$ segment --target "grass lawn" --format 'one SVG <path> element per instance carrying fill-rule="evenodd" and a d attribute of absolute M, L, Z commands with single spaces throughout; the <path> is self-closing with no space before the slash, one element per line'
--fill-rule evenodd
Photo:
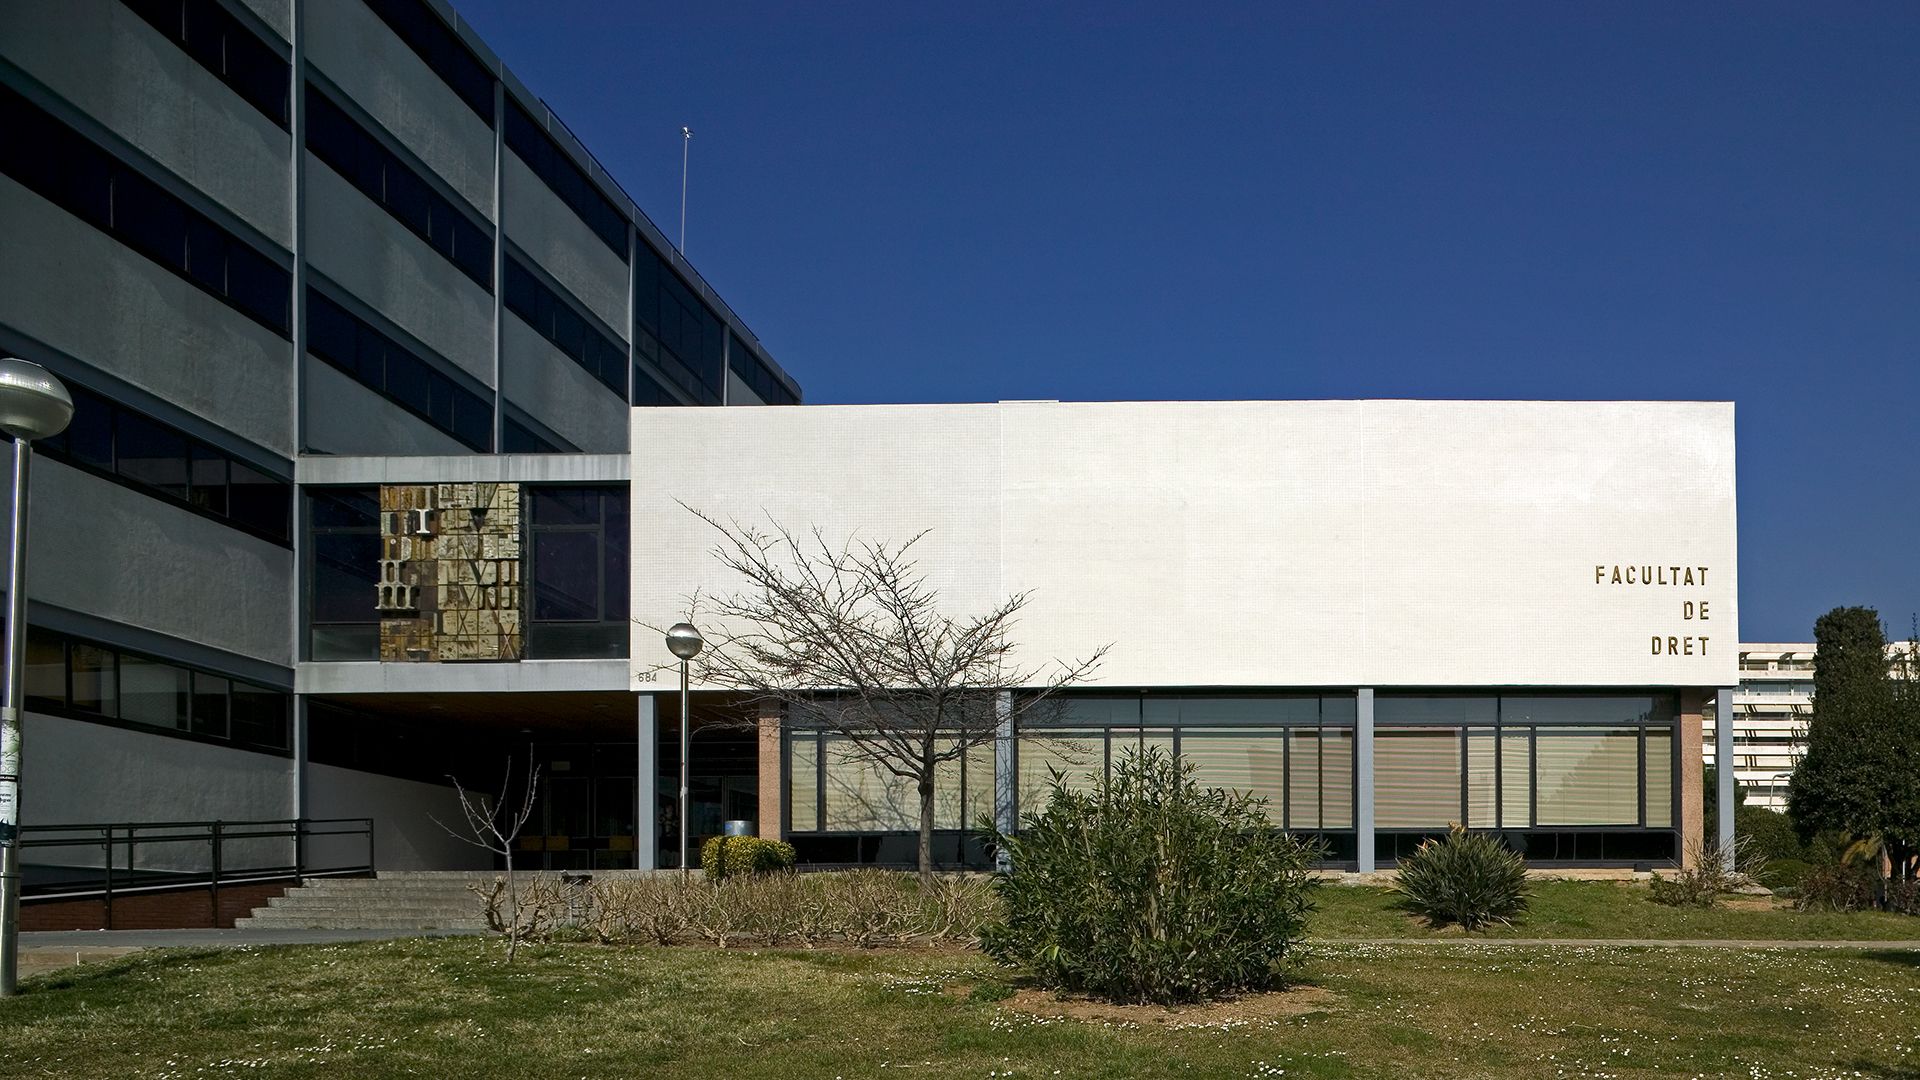
<path fill-rule="evenodd" d="M 1867 949 L 1835 953 L 1597 948 L 1318 946 L 1304 967 L 1303 1008 L 1191 1019 L 1089 1022 L 1016 1011 L 1005 1000 L 1005 974 L 973 952 L 769 952 L 552 946 L 533 948 L 509 968 L 494 941 L 461 938 L 329 946 L 140 954 L 30 980 L 22 997 L 0 1003 L 0 1075 L 80 1077 L 344 1076 L 786 1078 L 896 1076 L 965 1077 L 1546 1077 L 1563 1076 L 1920 1077 L 1920 955 Z"/>
<path fill-rule="evenodd" d="M 1713 909 L 1667 907 L 1650 901 L 1646 885 L 1631 882 L 1535 880 L 1529 916 L 1513 926 L 1488 931 L 1483 937 L 1705 939 L 1740 940 L 1920 940 L 1920 918 L 1880 912 L 1836 913 L 1794 911 L 1788 903 L 1767 897 L 1727 899 Z M 1317 909 L 1310 924 L 1313 937 L 1371 939 L 1463 936 L 1457 928 L 1437 931 L 1398 907 L 1396 895 L 1384 888 L 1328 884 L 1317 892 Z"/>

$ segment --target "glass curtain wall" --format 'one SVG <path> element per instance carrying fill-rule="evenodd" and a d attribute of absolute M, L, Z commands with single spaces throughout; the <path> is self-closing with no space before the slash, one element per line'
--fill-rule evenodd
<path fill-rule="evenodd" d="M 1671 695 L 1381 695 L 1376 699 L 1375 770 L 1376 850 L 1382 861 L 1407 854 L 1422 840 L 1458 823 L 1474 830 L 1494 830 L 1534 861 L 1631 862 L 1671 859 L 1676 855 L 1677 704 Z"/>
<path fill-rule="evenodd" d="M 1044 812 L 1050 778 L 1057 772 L 1071 789 L 1088 790 L 1130 752 L 1155 747 L 1190 765 L 1199 784 L 1248 792 L 1263 800 L 1266 815 L 1276 826 L 1317 837 L 1333 862 L 1354 858 L 1354 746 L 1355 699 L 1349 695 L 1298 695 L 1093 698 L 1066 698 L 1058 714 L 1024 728 L 1016 738 L 1017 812 L 1023 817 Z"/>
<path fill-rule="evenodd" d="M 1383 695 L 1376 697 L 1373 781 L 1377 856 L 1386 863 L 1454 824 L 1493 832 L 1537 863 L 1635 863 L 1669 860 L 1678 855 L 1677 701 L 1671 694 Z M 1013 786 L 1019 816 L 1043 813 L 1051 779 L 1058 776 L 1070 790 L 1090 790 L 1128 753 L 1155 747 L 1191 765 L 1200 784 L 1253 793 L 1274 825 L 1320 839 L 1331 863 L 1351 862 L 1356 852 L 1355 698 L 1342 693 L 1257 696 L 1069 697 L 1043 720 L 1026 722 L 1016 736 Z M 911 784 L 885 773 L 840 735 L 795 731 L 788 738 L 788 822 L 796 837 L 910 833 L 917 827 L 917 802 Z M 993 746 L 987 742 L 952 764 L 938 782 L 936 828 L 957 834 L 993 812 Z"/>

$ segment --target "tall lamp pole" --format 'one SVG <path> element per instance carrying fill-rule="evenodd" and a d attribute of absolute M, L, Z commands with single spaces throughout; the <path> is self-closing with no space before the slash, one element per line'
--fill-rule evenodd
<path fill-rule="evenodd" d="M 65 430 L 73 414 L 73 401 L 63 384 L 43 367 L 18 358 L 0 358 L 0 431 L 14 439 L 7 588 L 8 610 L 5 626 L 5 702 L 0 707 L 0 997 L 16 994 L 21 876 L 18 837 L 20 818 L 19 783 L 27 600 L 25 583 L 28 509 L 28 483 L 32 440 L 50 438 Z"/>
<path fill-rule="evenodd" d="M 691 741 L 690 716 L 689 663 L 702 649 L 704 642 L 698 630 L 691 623 L 682 622 L 670 627 L 665 636 L 668 649 L 680 662 L 681 713 L 680 736 L 679 833 L 679 865 L 684 875 L 690 871 L 688 846 L 689 832 L 689 765 Z"/>

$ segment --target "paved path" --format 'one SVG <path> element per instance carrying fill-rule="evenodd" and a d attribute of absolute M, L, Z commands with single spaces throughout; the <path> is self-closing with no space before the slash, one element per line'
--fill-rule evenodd
<path fill-rule="evenodd" d="M 315 944 L 395 939 L 414 937 L 467 935 L 478 931 L 442 930 L 351 930 L 290 928 L 265 930 L 206 929 L 139 930 L 91 930 L 24 932 L 20 935 L 20 969 L 23 974 L 35 974 L 84 963 L 116 958 L 143 948 L 191 948 Z"/>
<path fill-rule="evenodd" d="M 480 932 L 457 930 L 355 930 L 290 928 L 254 930 L 202 929 L 127 930 L 83 930 L 24 932 L 20 934 L 20 948 L 53 947 L 63 948 L 84 947 L 206 947 L 262 945 L 318 944 L 420 937 L 455 936 Z"/>
<path fill-rule="evenodd" d="M 1587 947 L 1757 949 L 1791 950 L 1798 949 L 1842 949 L 1912 951 L 1920 950 L 1920 940 L 1875 941 L 1871 940 L 1660 939 L 1610 938 L 1452 938 L 1333 939 L 1323 938 L 1309 939 L 1309 944 L 1384 946 L 1442 946 Z"/>

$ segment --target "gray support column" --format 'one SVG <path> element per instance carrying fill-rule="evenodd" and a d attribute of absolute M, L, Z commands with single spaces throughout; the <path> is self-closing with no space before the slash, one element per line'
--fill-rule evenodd
<path fill-rule="evenodd" d="M 1014 731 L 1012 713 L 1012 692 L 1002 691 L 996 695 L 995 778 L 994 786 L 995 802 L 995 826 L 1003 834 L 1011 834 L 1017 827 L 1017 817 Z M 1011 868 L 1007 852 L 1003 850 L 996 853 L 996 869 L 1003 872 Z"/>
<path fill-rule="evenodd" d="M 492 450 L 500 454 L 504 437 L 503 356 L 504 251 L 503 172 L 505 96 L 504 82 L 496 78 L 494 82 L 493 119 L 494 137 L 492 183 L 494 241 L 493 245 L 492 364 L 493 417 Z"/>
<path fill-rule="evenodd" d="M 1734 692 L 1730 689 L 1719 689 L 1715 697 L 1715 747 L 1716 769 L 1717 839 L 1725 868 L 1731 872 L 1735 866 L 1735 764 L 1733 744 L 1734 720 Z"/>
<path fill-rule="evenodd" d="M 306 340 L 306 246 L 304 240 L 304 154 L 306 61 L 304 35 L 305 0 L 290 0 L 290 120 L 289 194 L 291 250 L 291 390 L 287 415 L 291 419 L 296 462 L 305 427 L 303 394 Z M 305 839 L 300 835 L 298 819 L 309 816 L 308 723 L 308 697 L 298 692 L 296 683 L 290 718 L 289 816 L 296 819 L 293 856 L 296 874 L 303 873 L 308 854 Z M 307 655 L 306 545 L 303 490 L 295 485 L 290 516 L 293 569 L 289 613 L 290 659 L 297 674 L 299 661 Z"/>
<path fill-rule="evenodd" d="M 1354 758 L 1355 762 L 1357 869 L 1362 873 L 1375 871 L 1374 753 L 1373 736 L 1375 692 L 1370 687 L 1357 690 Z"/>
<path fill-rule="evenodd" d="M 636 740 L 637 746 L 635 793 L 636 803 L 635 834 L 636 869 L 658 869 L 656 808 L 657 804 L 658 748 L 657 698 L 650 694 L 639 694 L 637 700 Z"/>
<path fill-rule="evenodd" d="M 303 873 L 308 855 L 306 839 L 300 834 L 299 820 L 309 816 L 309 796 L 310 776 L 308 766 L 308 696 L 296 692 L 293 696 L 290 737 L 291 759 L 290 784 L 290 817 L 296 819 L 293 857 L 296 873 Z"/>

